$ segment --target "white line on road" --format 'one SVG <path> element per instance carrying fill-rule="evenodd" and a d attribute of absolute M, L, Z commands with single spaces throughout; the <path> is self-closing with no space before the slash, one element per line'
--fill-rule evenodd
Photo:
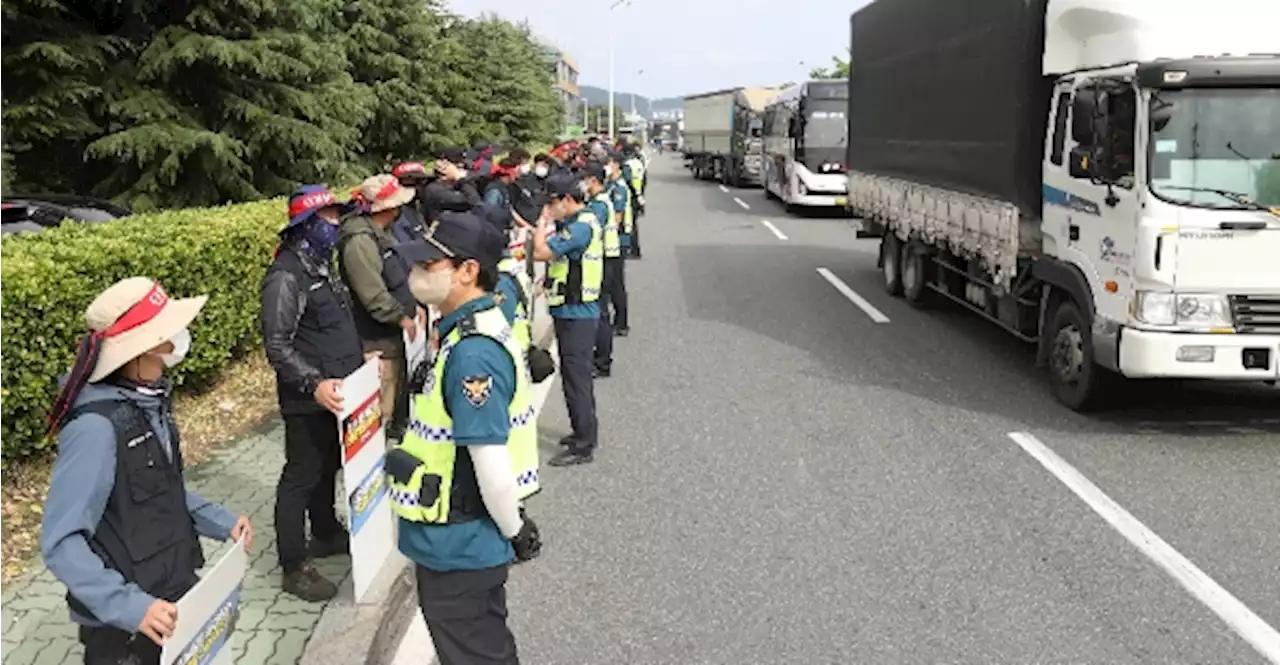
<path fill-rule="evenodd" d="M 826 268 L 817 268 L 817 272 L 843 295 L 871 318 L 875 323 L 889 323 L 890 319 L 856 292 L 843 281 Z"/>
<path fill-rule="evenodd" d="M 721 184 L 717 187 L 723 192 L 728 194 L 729 190 L 725 185 Z"/>
<path fill-rule="evenodd" d="M 740 198 L 735 196 L 733 200 L 740 206 L 744 209 L 750 209 L 750 206 Z"/>
<path fill-rule="evenodd" d="M 771 222 L 767 220 L 761 220 L 761 223 L 775 235 L 779 240 L 788 240 L 787 236 Z"/>
<path fill-rule="evenodd" d="M 1030 433 L 1014 432 L 1007 436 L 1039 462 L 1117 531 L 1213 612 L 1273 665 L 1280 665 L 1280 633 L 1267 623 L 1108 496 L 1082 474 Z"/>

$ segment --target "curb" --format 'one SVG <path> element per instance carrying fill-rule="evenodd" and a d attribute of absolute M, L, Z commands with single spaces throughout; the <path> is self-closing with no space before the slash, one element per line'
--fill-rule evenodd
<path fill-rule="evenodd" d="M 416 598 L 411 565 L 396 553 L 392 556 L 397 557 L 393 564 L 386 566 L 371 588 L 368 600 L 362 603 L 355 603 L 350 573 L 343 581 L 339 595 L 327 604 L 307 644 L 299 665 L 350 665 L 361 663 L 380 665 L 390 663 L 400 642 L 408 627 L 412 614 L 401 611 L 406 603 L 414 602 Z"/>

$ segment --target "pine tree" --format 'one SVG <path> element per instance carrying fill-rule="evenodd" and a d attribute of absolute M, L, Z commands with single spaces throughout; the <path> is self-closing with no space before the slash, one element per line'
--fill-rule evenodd
<path fill-rule="evenodd" d="M 368 86 L 377 101 L 373 117 L 363 137 L 366 161 L 373 169 L 385 168 L 385 163 L 412 158 L 426 158 L 433 151 L 463 140 L 458 130 L 463 111 L 446 106 L 451 88 L 466 85 L 465 73 L 459 69 L 461 51 L 459 43 L 443 33 L 448 17 L 437 0 L 391 0 L 354 0 L 344 11 L 348 25 L 346 33 L 352 75 L 357 82 Z"/>
<path fill-rule="evenodd" d="M 114 165 L 115 171 L 96 188 L 98 193 L 119 198 L 137 209 L 213 204 L 283 194 L 303 182 L 351 182 L 363 174 L 357 163 L 361 128 L 371 114 L 371 96 L 347 75 L 348 62 L 335 26 L 339 6 L 325 0 L 191 0 L 184 14 L 175 14 L 171 3 L 161 3 L 149 16 L 154 35 L 138 58 L 134 78 L 114 80 L 111 108 L 112 132 L 88 146 L 88 155 Z"/>
<path fill-rule="evenodd" d="M 563 110 L 551 86 L 550 74 L 541 49 L 526 26 L 519 26 L 492 16 L 486 16 L 462 25 L 458 34 L 467 51 L 473 77 L 481 84 L 477 122 L 470 128 L 472 139 L 511 141 L 522 144 L 549 142 L 561 129 Z"/>
<path fill-rule="evenodd" d="M 102 110 L 105 92 L 102 84 L 111 62 L 125 56 L 129 50 L 128 41 L 116 36 L 99 34 L 98 25 L 112 25 L 114 17 L 74 12 L 57 0 L 4 0 L 3 5 L 3 112 L 4 146 L 9 162 L 4 185 L 7 191 L 77 192 L 92 184 L 92 178 L 85 173 L 84 152 L 87 145 L 103 133 Z M 92 4 L 81 9 L 92 10 Z"/>

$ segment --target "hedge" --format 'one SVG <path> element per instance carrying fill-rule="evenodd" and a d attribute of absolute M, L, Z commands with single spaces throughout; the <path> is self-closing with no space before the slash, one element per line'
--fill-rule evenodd
<path fill-rule="evenodd" d="M 260 282 L 271 260 L 277 232 L 284 222 L 285 201 L 277 199 L 215 208 L 196 208 L 141 215 L 98 224 L 67 223 L 40 233 L 8 236 L 2 240 L 0 267 L 2 326 L 0 341 L 3 362 L 2 451 L 5 462 L 37 454 L 52 443 L 44 440 L 46 414 L 57 389 L 57 378 L 69 369 L 77 341 L 85 333 L 84 311 L 94 297 L 113 282 L 135 275 L 158 279 L 174 298 L 208 294 L 210 299 L 192 327 L 193 343 L 188 358 L 176 368 L 173 377 L 178 384 L 198 385 L 214 378 L 230 359 L 257 347 Z"/>

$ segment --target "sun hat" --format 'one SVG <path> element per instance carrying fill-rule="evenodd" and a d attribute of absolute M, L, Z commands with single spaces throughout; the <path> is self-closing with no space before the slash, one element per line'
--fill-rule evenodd
<path fill-rule="evenodd" d="M 388 174 L 379 174 L 366 179 L 360 187 L 360 196 L 369 206 L 369 212 L 376 213 L 399 207 L 409 203 L 415 196 L 416 192 L 412 189 L 403 186 L 395 176 Z"/>
<path fill-rule="evenodd" d="M 322 209 L 330 207 L 338 208 L 339 204 L 331 190 L 321 185 L 303 185 L 293 192 L 288 199 L 288 211 L 289 221 L 281 231 L 282 232 L 297 226 L 307 221 Z"/>
<path fill-rule="evenodd" d="M 208 296 L 179 299 L 171 298 L 156 280 L 144 277 L 131 277 L 119 281 L 106 289 L 92 301 L 85 311 L 85 322 L 89 332 L 80 342 L 75 362 L 66 383 L 55 401 L 50 417 L 51 432 L 59 426 L 85 384 L 99 382 L 132 360 L 176 336 L 194 320 L 207 302 Z"/>

